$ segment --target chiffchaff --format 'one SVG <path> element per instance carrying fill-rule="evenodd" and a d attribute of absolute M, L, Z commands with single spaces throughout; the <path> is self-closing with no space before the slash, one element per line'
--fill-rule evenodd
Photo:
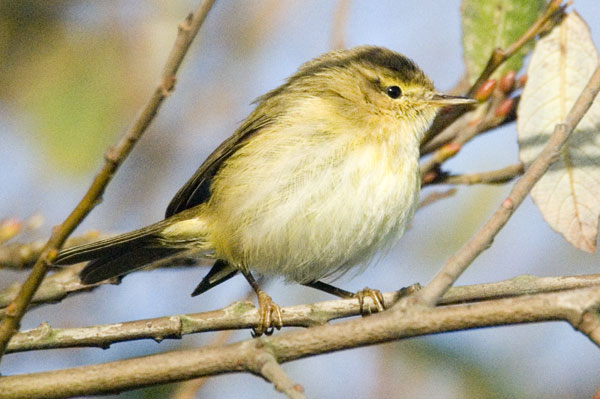
<path fill-rule="evenodd" d="M 152 262 L 192 248 L 217 261 L 192 295 L 200 294 L 240 272 L 247 278 L 259 297 L 261 321 L 255 330 L 257 335 L 281 326 L 279 307 L 260 289 L 250 271 L 277 276 L 343 296 L 357 296 L 324 283 L 320 279 L 340 275 L 356 266 L 367 264 L 377 250 L 390 246 L 402 235 L 416 208 L 420 190 L 419 143 L 440 108 L 451 105 L 473 103 L 473 100 L 436 93 L 430 79 L 408 58 L 384 48 L 364 46 L 348 50 L 330 52 L 306 63 L 282 85 L 259 98 L 257 106 L 235 133 L 215 150 L 170 202 L 164 220 L 144 228 L 109 239 L 64 250 L 57 256 L 56 265 L 88 261 L 80 276 L 83 283 L 93 283 L 138 269 Z M 366 292 L 376 300 L 379 295 Z"/>

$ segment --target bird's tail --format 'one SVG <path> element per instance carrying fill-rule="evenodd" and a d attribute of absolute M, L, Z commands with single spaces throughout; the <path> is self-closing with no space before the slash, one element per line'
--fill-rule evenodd
<path fill-rule="evenodd" d="M 123 275 L 137 269 L 141 268 L 154 261 L 171 256 L 190 248 L 189 241 L 177 239 L 178 237 L 168 233 L 173 226 L 179 222 L 170 218 L 147 227 L 111 238 L 66 249 L 60 252 L 53 263 L 57 265 L 65 265 L 88 261 L 89 262 L 80 273 L 81 282 L 88 284 L 92 284 L 109 278 Z"/>

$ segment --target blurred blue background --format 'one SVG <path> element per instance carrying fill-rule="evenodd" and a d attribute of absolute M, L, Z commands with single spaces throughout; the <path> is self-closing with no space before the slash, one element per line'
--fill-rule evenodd
<path fill-rule="evenodd" d="M 193 1 L 112 1 L 108 2 L 8 0 L 0 4 L 0 217 L 25 218 L 39 211 L 45 218 L 45 226 L 21 239 L 46 238 L 51 226 L 60 223 L 81 198 L 102 162 L 103 151 L 120 136 L 153 91 L 176 34 L 176 26 L 197 3 Z M 176 89 L 106 191 L 104 199 L 74 234 L 94 229 L 104 232 L 124 232 L 160 220 L 171 197 L 220 142 L 231 134 L 252 108 L 252 100 L 278 85 L 302 63 L 332 48 L 334 16 L 339 8 L 339 1 L 248 1 L 217 1 L 180 71 Z M 545 323 L 444 334 L 331 354 L 285 364 L 284 368 L 313 398 L 482 398 L 590 398 L 599 386 L 600 351 L 566 323 Z M 47 320 L 53 327 L 74 327 L 217 309 L 244 298 L 248 291 L 244 278 L 235 278 L 195 299 L 189 295 L 208 268 L 202 267 L 134 273 L 117 286 L 107 286 L 28 312 L 21 327 L 32 328 Z M 349 3 L 349 13 L 343 29 L 345 45 L 375 44 L 399 51 L 414 59 L 442 91 L 451 88 L 463 74 L 459 1 L 355 1 Z M 417 282 L 426 283 L 450 255 L 475 233 L 511 188 L 507 186 L 460 187 L 457 195 L 420 210 L 401 242 L 376 265 L 357 277 L 344 277 L 335 284 L 352 291 L 368 286 L 388 291 Z M 461 285 L 496 281 L 524 274 L 547 276 L 597 273 L 600 256 L 578 252 L 549 228 L 528 198 L 490 247 L 457 282 Z M 210 343 L 217 336 L 211 333 L 185 337 L 180 341 L 116 343 L 110 350 L 86 349 L 59 350 L 9 355 L 3 359 L 2 374 L 24 373 L 96 363 Z M 474 140 L 446 167 L 455 173 L 496 169 L 518 161 L 514 124 Z M 206 398 L 277 397 L 273 387 L 255 376 L 236 374 L 211 378 L 197 394 Z M 282 306 L 333 298 L 315 290 L 273 281 L 266 290 Z M 600 10 L 597 0 L 577 0 L 572 7 L 589 23 L 595 43 L 600 44 Z M 175 385 L 153 390 L 138 390 L 119 397 L 169 397 Z M 0 270 L 0 290 L 27 277 L 24 273 Z M 250 338 L 249 330 L 233 334 L 232 341 Z"/>

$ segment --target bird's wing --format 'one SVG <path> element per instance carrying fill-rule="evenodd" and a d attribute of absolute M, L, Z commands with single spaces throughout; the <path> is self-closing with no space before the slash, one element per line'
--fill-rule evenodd
<path fill-rule="evenodd" d="M 208 200 L 210 196 L 210 186 L 214 177 L 227 159 L 236 152 L 243 142 L 266 126 L 270 125 L 274 121 L 275 117 L 268 117 L 255 111 L 248 118 L 233 135 L 222 143 L 205 161 L 197 170 L 194 174 L 177 193 L 171 201 L 167 208 L 165 216 L 167 218 L 182 211 L 201 204 Z"/>

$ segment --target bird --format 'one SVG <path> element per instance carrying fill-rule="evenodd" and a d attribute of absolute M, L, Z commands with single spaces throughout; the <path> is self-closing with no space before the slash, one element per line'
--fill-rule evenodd
<path fill-rule="evenodd" d="M 411 59 L 394 51 L 379 46 L 361 46 L 350 49 L 331 51 L 305 63 L 281 85 L 258 98 L 255 108 L 232 135 L 218 146 L 176 194 L 167 207 L 165 219 L 143 228 L 107 239 L 61 250 L 53 263 L 60 265 L 88 262 L 79 275 L 83 283 L 92 284 L 139 269 L 153 262 L 191 249 L 216 261 L 191 295 L 199 295 L 241 272 L 258 295 L 259 321 L 252 335 L 269 334 L 283 326 L 280 307 L 261 288 L 253 274 L 276 276 L 340 296 L 358 298 L 361 303 L 365 295 L 370 296 L 381 308 L 381 293 L 368 289 L 352 293 L 326 283 L 353 269 L 364 270 L 378 251 L 389 249 L 402 236 L 417 207 L 420 191 L 419 151 L 420 141 L 442 107 L 473 104 L 475 100 L 438 93 L 432 82 Z"/>

